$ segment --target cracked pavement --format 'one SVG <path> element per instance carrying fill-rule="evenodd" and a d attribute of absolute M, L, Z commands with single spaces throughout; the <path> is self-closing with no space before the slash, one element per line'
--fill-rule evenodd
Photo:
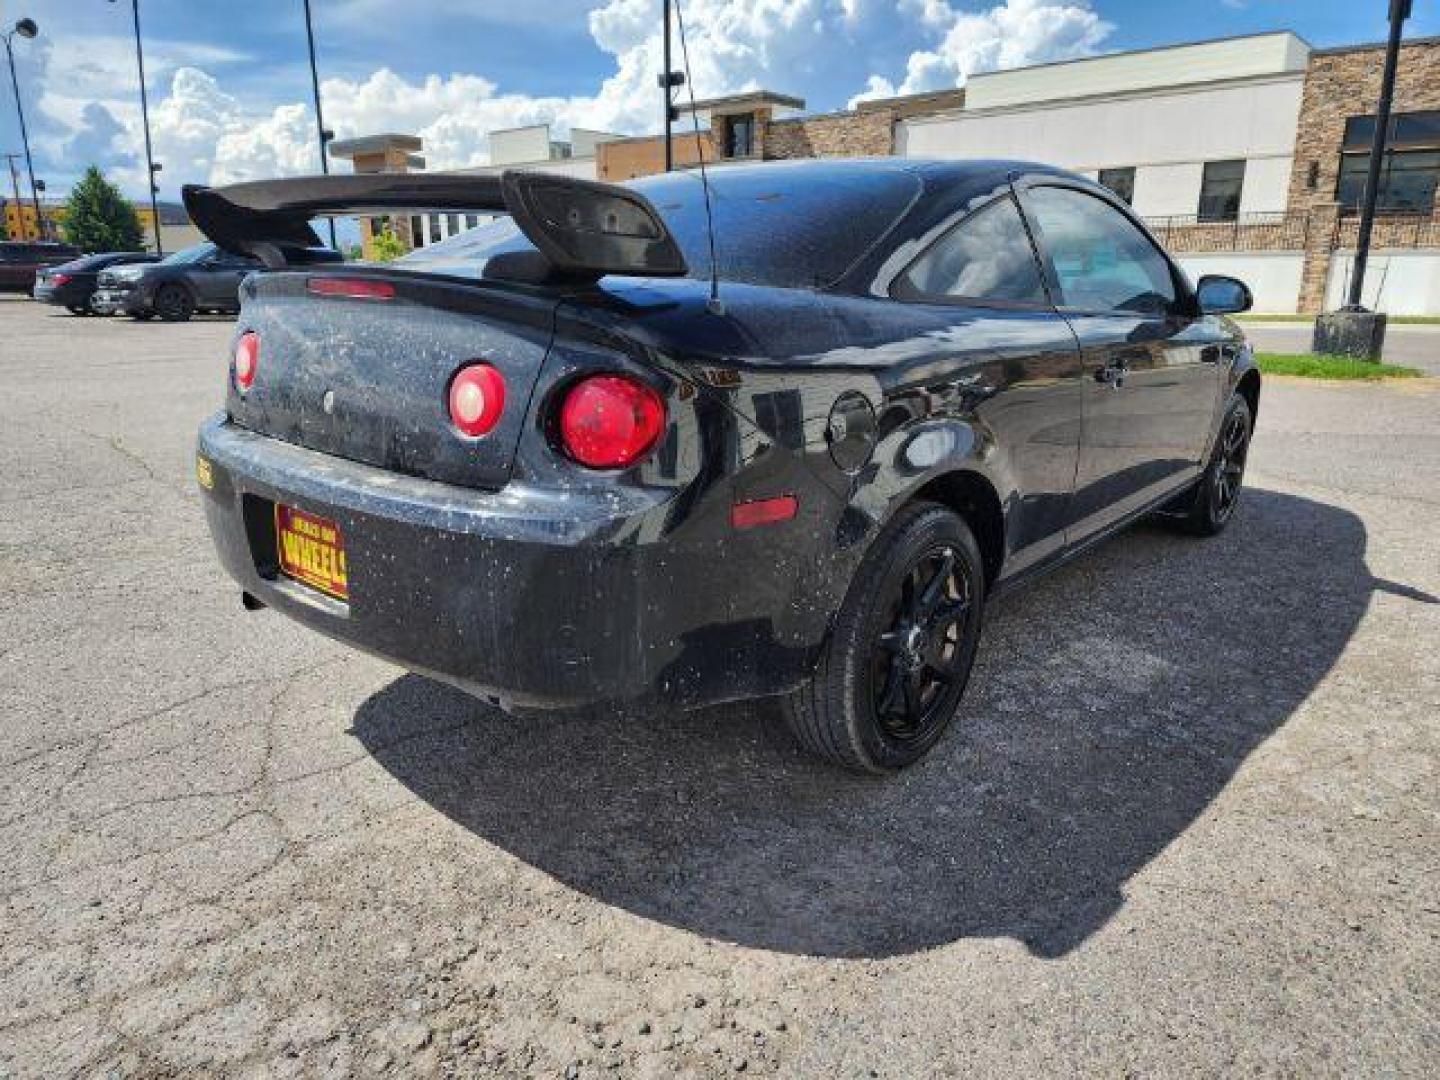
<path fill-rule="evenodd" d="M 1434 1076 L 1440 1067 L 1440 383 L 1340 386 L 1273 381 L 1265 389 L 1245 500 L 1230 532 L 1207 543 L 1137 527 L 993 612 L 961 721 L 929 760 L 883 783 L 834 774 L 798 755 L 765 704 L 683 715 L 615 714 L 520 721 L 264 613 L 248 614 L 213 559 L 192 480 L 194 428 L 220 399 L 230 322 L 173 325 L 75 319 L 18 298 L 0 297 L 0 1033 L 0 1076 L 328 1075 L 785 1076 L 1364 1074 Z"/>

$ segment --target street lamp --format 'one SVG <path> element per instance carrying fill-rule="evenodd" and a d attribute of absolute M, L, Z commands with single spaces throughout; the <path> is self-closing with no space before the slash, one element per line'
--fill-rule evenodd
<path fill-rule="evenodd" d="M 1363 306 L 1362 297 L 1389 131 L 1396 75 L 1404 23 L 1411 13 L 1411 0 L 1389 0 L 1390 24 L 1361 212 L 1346 304 L 1336 312 L 1323 313 L 1317 318 L 1312 335 L 1312 352 L 1335 353 L 1376 361 L 1381 358 L 1387 323 L 1386 313 L 1370 311 Z"/>
<path fill-rule="evenodd" d="M 39 202 L 27 132 L 19 88 L 11 39 L 17 34 L 26 39 L 34 39 L 38 33 L 38 27 L 35 21 L 29 18 L 21 18 L 15 22 L 12 28 L 0 34 L 4 42 L 8 59 L 18 118 L 36 218 L 36 226 L 42 239 L 45 234 L 44 225 Z"/>
<path fill-rule="evenodd" d="M 148 112 L 148 101 L 143 59 L 143 51 L 140 25 L 139 0 L 132 0 L 132 9 L 143 127 L 147 166 L 147 175 L 157 257 L 164 255 L 161 235 L 161 225 L 157 198 L 159 190 L 155 175 L 161 171 L 161 166 L 154 162 Z"/>

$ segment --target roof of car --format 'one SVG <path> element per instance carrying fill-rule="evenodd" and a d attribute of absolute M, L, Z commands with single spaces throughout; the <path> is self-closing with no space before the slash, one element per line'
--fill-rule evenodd
<path fill-rule="evenodd" d="M 947 159 L 893 157 L 863 157 L 859 158 L 809 158 L 737 163 L 710 167 L 709 175 L 712 180 L 735 174 L 763 174 L 780 182 L 802 184 L 811 179 L 823 177 L 828 180 L 843 178 L 851 182 L 863 184 L 871 177 L 876 183 L 898 171 L 921 175 L 930 185 L 947 186 L 961 184 L 989 185 L 1016 173 L 1041 173 L 1084 179 L 1076 174 L 1052 165 L 1018 159 L 969 158 Z"/>

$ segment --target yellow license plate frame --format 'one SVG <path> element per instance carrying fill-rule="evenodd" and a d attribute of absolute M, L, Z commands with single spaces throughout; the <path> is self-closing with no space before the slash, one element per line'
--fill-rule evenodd
<path fill-rule="evenodd" d="M 343 535 L 337 523 L 321 516 L 277 502 L 274 506 L 274 520 L 279 569 L 284 575 L 334 599 L 348 602 L 348 567 Z"/>

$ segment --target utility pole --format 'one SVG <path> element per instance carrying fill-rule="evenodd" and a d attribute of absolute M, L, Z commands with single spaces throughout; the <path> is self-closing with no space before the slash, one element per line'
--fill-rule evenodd
<path fill-rule="evenodd" d="M 7 159 L 12 182 L 12 188 L 16 210 L 16 218 L 19 231 L 23 233 L 23 204 L 21 200 L 18 173 L 16 167 L 16 159 L 22 155 L 7 153 L 2 155 Z M 24 236 L 18 236 L 11 239 L 24 240 Z"/>
<path fill-rule="evenodd" d="M 304 0 L 304 10 L 310 68 L 315 109 L 321 169 L 323 174 L 328 175 L 328 142 L 332 135 L 324 126 L 317 66 L 314 35 L 310 0 Z M 338 248 L 335 225 L 333 217 L 327 217 L 331 248 Z"/>

